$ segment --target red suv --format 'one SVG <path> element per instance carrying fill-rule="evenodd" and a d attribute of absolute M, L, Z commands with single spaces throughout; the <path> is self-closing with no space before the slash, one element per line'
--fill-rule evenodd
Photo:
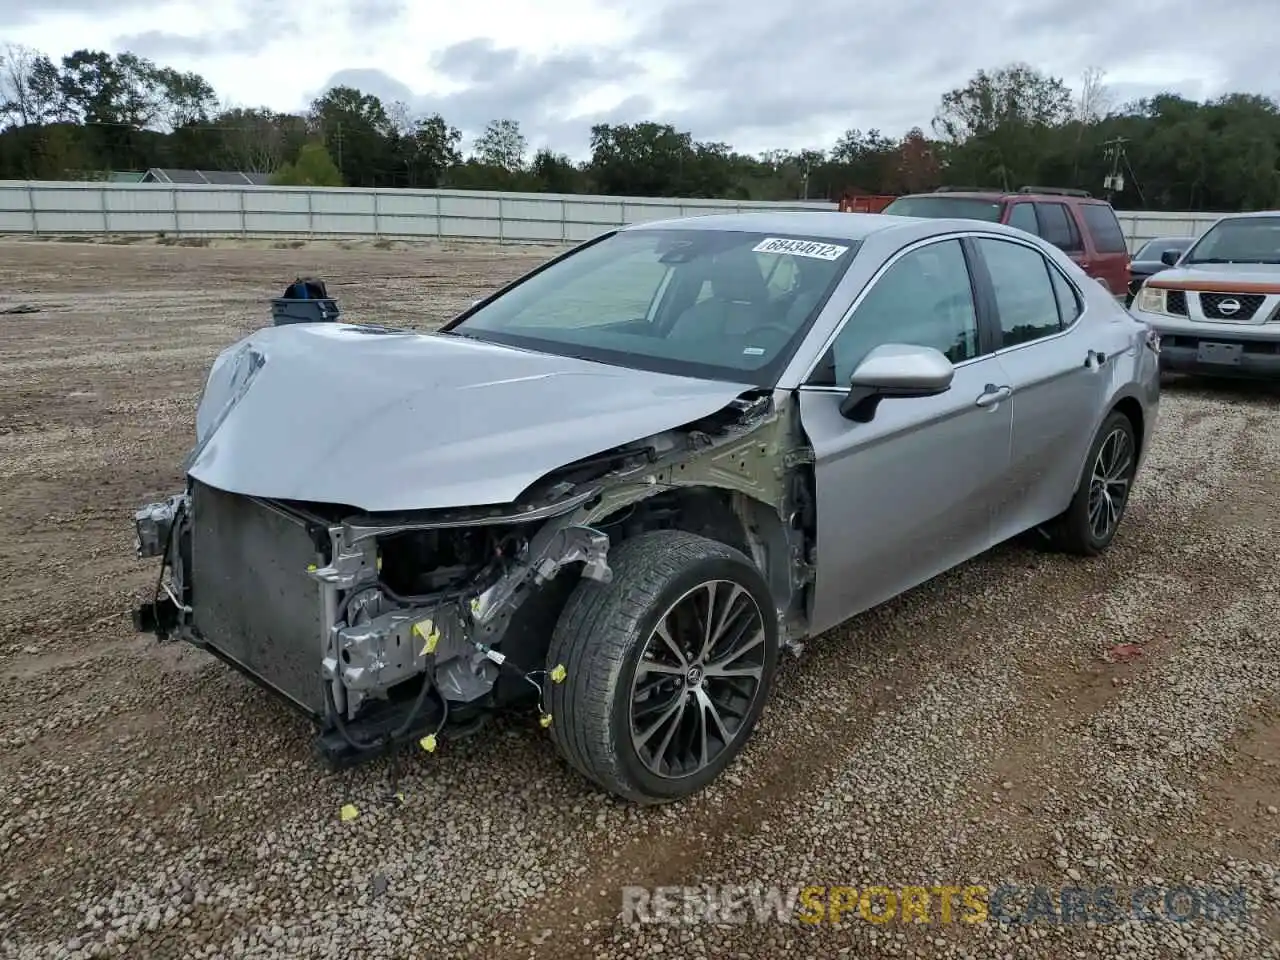
<path fill-rule="evenodd" d="M 1086 191 L 1061 188 L 1025 187 L 1016 193 L 976 189 L 943 187 L 932 193 L 899 197 L 882 210 L 884 214 L 932 218 L 960 218 L 1002 223 L 1035 234 L 1060 248 L 1088 274 L 1106 286 L 1117 299 L 1124 300 L 1128 293 L 1130 257 L 1124 235 L 1114 211 L 1108 202 L 1093 197 Z"/>

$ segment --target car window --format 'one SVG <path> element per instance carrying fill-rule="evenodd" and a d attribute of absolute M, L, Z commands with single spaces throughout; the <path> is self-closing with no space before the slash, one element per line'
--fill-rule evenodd
<path fill-rule="evenodd" d="M 857 366 L 872 348 L 886 343 L 904 343 L 935 347 L 955 363 L 975 357 L 978 352 L 978 327 L 970 277 L 960 240 L 947 240 L 923 246 L 904 255 L 876 280 L 838 335 L 811 382 L 833 385 L 846 385 Z"/>
<path fill-rule="evenodd" d="M 790 293 L 797 284 L 798 274 L 795 257 L 783 257 L 761 253 L 756 256 L 772 299 L 777 299 Z"/>
<path fill-rule="evenodd" d="M 907 196 L 896 199 L 889 203 L 881 213 L 887 215 L 906 216 L 926 218 L 960 218 L 999 222 L 1002 210 L 1002 202 L 998 199 L 990 199 L 979 197 L 968 197 L 940 194 Z"/>
<path fill-rule="evenodd" d="M 1067 252 L 1079 252 L 1082 248 L 1082 244 L 1073 219 L 1064 204 L 1044 202 L 1035 204 L 1040 227 L 1040 234 L 1044 239 Z"/>
<path fill-rule="evenodd" d="M 1112 208 L 1101 203 L 1088 203 L 1082 205 L 1084 221 L 1092 236 L 1095 247 L 1099 253 L 1127 253 L 1127 244 L 1120 224 Z"/>
<path fill-rule="evenodd" d="M 1190 249 L 1184 264 L 1205 263 L 1237 263 L 1280 264 L 1280 216 L 1226 218 L 1213 226 Z"/>
<path fill-rule="evenodd" d="M 1051 280 L 1049 264 L 1039 252 L 1024 244 L 981 237 L 977 242 L 992 282 L 1002 333 L 1001 347 L 1015 346 L 1057 332 L 1062 328 L 1058 295 Z"/>
<path fill-rule="evenodd" d="M 1079 294 L 1062 273 L 1050 264 L 1048 268 L 1058 304 L 1061 328 L 1065 329 L 1071 326 L 1082 312 L 1082 305 Z"/>
<path fill-rule="evenodd" d="M 859 249 L 858 241 L 689 227 L 675 230 L 645 227 L 615 233 L 588 244 L 528 276 L 441 331 L 523 348 L 640 369 L 771 387 L 803 339 L 805 332 Z"/>
<path fill-rule="evenodd" d="M 599 266 L 596 270 L 568 278 L 558 292 L 558 297 L 532 300 L 519 313 L 519 324 L 526 327 L 573 327 L 604 326 L 644 317 L 648 314 L 655 297 L 665 286 L 664 281 L 672 267 L 660 262 L 647 248 L 629 251 Z"/>
<path fill-rule="evenodd" d="M 1024 231 L 1038 236 L 1039 230 L 1033 206 L 1029 203 L 1018 203 L 1011 206 L 1007 225 Z"/>

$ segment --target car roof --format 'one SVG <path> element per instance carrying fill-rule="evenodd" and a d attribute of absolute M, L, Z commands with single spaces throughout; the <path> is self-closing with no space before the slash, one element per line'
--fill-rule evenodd
<path fill-rule="evenodd" d="M 1074 195 L 1076 194 L 1008 191 L 992 189 L 986 190 L 978 190 L 948 190 L 909 194 L 894 199 L 933 197 L 945 198 L 986 199 L 994 202 L 1016 200 L 1074 202 L 1085 204 L 1111 205 L 1104 198 Z"/>
<path fill-rule="evenodd" d="M 952 218 L 922 218 L 891 215 L 819 211 L 761 211 L 718 215 L 692 216 L 659 221 L 647 221 L 622 227 L 624 231 L 652 229 L 763 232 L 857 242 L 877 233 L 930 223 L 937 233 L 953 232 L 958 229 L 973 229 L 975 221 Z M 980 222 L 983 228 L 1003 229 L 999 224 Z"/>
<path fill-rule="evenodd" d="M 1219 221 L 1223 220 L 1246 219 L 1272 217 L 1280 217 L 1280 210 L 1264 210 L 1260 211 L 1254 211 L 1224 214 L 1219 217 Z"/>

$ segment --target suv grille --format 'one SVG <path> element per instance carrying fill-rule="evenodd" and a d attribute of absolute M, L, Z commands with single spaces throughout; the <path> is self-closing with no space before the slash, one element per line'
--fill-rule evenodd
<path fill-rule="evenodd" d="M 1188 316 L 1186 298 L 1186 293 L 1181 290 L 1175 290 L 1169 289 L 1166 294 L 1166 310 L 1171 314 L 1183 316 Z"/>
<path fill-rule="evenodd" d="M 1265 296 L 1253 294 L 1206 293 L 1200 293 L 1200 300 L 1202 311 L 1207 319 L 1241 322 L 1251 319 L 1265 301 Z"/>

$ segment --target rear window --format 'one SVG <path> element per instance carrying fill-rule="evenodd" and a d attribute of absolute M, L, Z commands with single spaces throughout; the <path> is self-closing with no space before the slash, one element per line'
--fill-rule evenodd
<path fill-rule="evenodd" d="M 1127 253 L 1127 245 L 1121 228 L 1112 208 L 1102 204 L 1091 203 L 1082 205 L 1083 214 L 1086 225 L 1094 240 L 1094 245 L 1099 253 Z"/>
<path fill-rule="evenodd" d="M 999 222 L 1001 218 L 1002 200 L 994 199 L 940 195 L 902 197 L 894 200 L 883 210 L 883 214 L 929 218 L 951 218 L 972 219 L 990 222 Z"/>

